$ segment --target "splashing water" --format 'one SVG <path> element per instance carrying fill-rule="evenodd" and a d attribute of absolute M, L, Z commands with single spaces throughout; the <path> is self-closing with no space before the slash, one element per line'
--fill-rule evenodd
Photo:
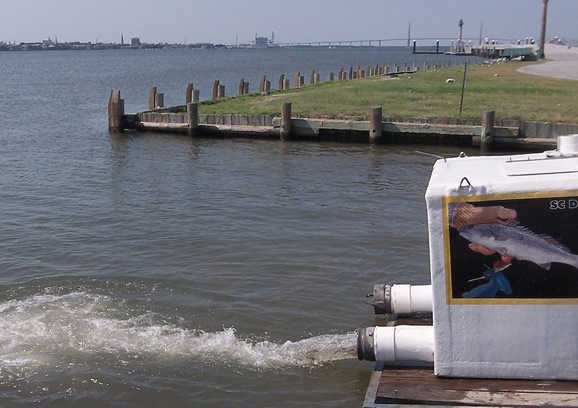
<path fill-rule="evenodd" d="M 40 294 L 23 299 L 6 301 L 0 304 L 0 378 L 11 368 L 27 369 L 36 371 L 42 367 L 84 364 L 99 355 L 111 355 L 120 361 L 132 358 L 167 360 L 177 358 L 212 363 L 236 364 L 257 369 L 273 370 L 285 367 L 314 367 L 329 362 L 355 357 L 355 333 L 316 336 L 297 341 L 289 341 L 279 344 L 265 340 L 253 341 L 238 338 L 234 328 L 226 328 L 218 332 L 207 332 L 182 328 L 171 324 L 157 324 L 158 316 L 151 312 L 132 316 L 110 297 L 79 292 L 63 295 Z"/>

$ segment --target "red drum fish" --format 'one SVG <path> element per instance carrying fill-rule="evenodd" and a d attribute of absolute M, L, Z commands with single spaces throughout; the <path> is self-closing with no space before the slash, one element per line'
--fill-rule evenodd
<path fill-rule="evenodd" d="M 502 224 L 479 224 L 469 226 L 459 231 L 460 235 L 473 243 L 479 244 L 502 255 L 507 255 L 520 260 L 530 261 L 537 264 L 543 268 L 549 270 L 552 262 L 567 264 L 578 268 L 578 255 L 573 254 L 569 249 L 551 237 L 541 234 L 537 234 L 522 226 L 515 220 L 510 220 Z"/>

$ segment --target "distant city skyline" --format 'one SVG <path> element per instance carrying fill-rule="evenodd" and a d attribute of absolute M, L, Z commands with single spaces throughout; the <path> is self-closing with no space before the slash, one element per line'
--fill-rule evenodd
<path fill-rule="evenodd" d="M 218 0 L 208 1 L 175 0 L 163 5 L 151 0 L 103 0 L 87 3 L 76 0 L 60 0 L 53 2 L 42 0 L 4 0 L 0 17 L 0 42 L 35 42 L 58 38 L 59 42 L 85 42 L 120 43 L 122 35 L 127 41 L 136 36 L 146 43 L 204 43 L 225 44 L 248 43 L 257 35 L 269 38 L 274 31 L 277 43 L 345 41 L 396 38 L 407 38 L 410 22 L 412 37 L 458 37 L 458 20 L 464 20 L 463 34 L 468 38 L 479 38 L 481 28 L 483 37 L 494 38 L 520 39 L 539 36 L 543 0 L 446 0 L 437 2 L 429 0 L 407 0 L 403 2 L 382 0 L 334 0 L 330 2 L 318 0 L 294 0 L 290 2 L 275 0 Z M 578 11 L 578 0 L 549 0 L 547 37 L 578 38 L 578 26 L 575 21 Z"/>

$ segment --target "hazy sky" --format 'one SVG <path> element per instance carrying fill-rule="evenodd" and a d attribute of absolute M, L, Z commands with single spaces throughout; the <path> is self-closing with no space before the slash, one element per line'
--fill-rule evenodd
<path fill-rule="evenodd" d="M 464 37 L 478 38 L 482 21 L 484 37 L 511 39 L 528 37 L 539 38 L 543 0 L 282 0 L 91 0 L 0 0 L 0 41 L 30 42 L 57 37 L 60 42 L 83 41 L 120 42 L 121 33 L 127 41 L 132 37 L 140 37 L 142 42 L 204 42 L 234 44 L 238 35 L 239 43 L 251 41 L 257 34 L 270 37 L 274 30 L 277 42 L 297 42 L 407 38 L 408 25 L 411 21 L 412 37 L 458 37 L 458 19 L 464 20 Z M 548 37 L 578 38 L 578 0 L 550 0 L 548 11 Z"/>

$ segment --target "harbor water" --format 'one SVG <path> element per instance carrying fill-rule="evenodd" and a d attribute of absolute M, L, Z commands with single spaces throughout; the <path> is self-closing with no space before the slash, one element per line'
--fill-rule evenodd
<path fill-rule="evenodd" d="M 379 146 L 271 141 L 192 139 L 186 136 L 149 133 L 108 134 L 105 107 L 111 88 L 121 89 L 128 113 L 146 108 L 150 86 L 158 86 L 168 105 L 183 103 L 187 82 L 193 82 L 205 100 L 215 78 L 233 90 L 241 77 L 255 85 L 264 73 L 270 78 L 318 70 L 324 81 L 329 72 L 364 64 L 418 62 L 429 56 L 412 56 L 407 48 L 348 48 L 338 49 L 203 50 L 148 50 L 0 53 L 0 252 L 0 406 L 183 407 L 361 407 L 373 365 L 355 359 L 356 328 L 374 323 L 373 310 L 363 300 L 375 283 L 429 283 L 427 230 L 424 197 L 434 158 L 416 153 L 416 146 Z M 437 147 L 420 147 L 449 157 L 459 151 Z"/>

